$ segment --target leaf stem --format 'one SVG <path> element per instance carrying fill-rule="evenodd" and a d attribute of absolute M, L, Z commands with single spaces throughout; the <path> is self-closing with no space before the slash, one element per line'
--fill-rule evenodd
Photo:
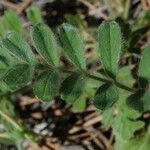
<path fill-rule="evenodd" d="M 120 88 L 133 93 L 134 91 L 135 93 L 135 89 L 129 87 L 120 83 L 116 81 L 115 84 L 117 86 Z"/>
<path fill-rule="evenodd" d="M 117 81 L 111 79 L 98 77 L 99 76 L 92 75 L 84 71 L 82 73 L 87 77 L 98 81 L 106 83 L 106 82 L 110 82 L 113 83 L 118 87 L 127 91 L 131 92 L 135 92 L 135 89 L 129 87 Z M 62 71 L 66 73 L 76 73 L 74 71 L 68 70 L 61 68 Z"/>
<path fill-rule="evenodd" d="M 0 109 L 0 116 L 2 117 L 14 127 L 19 131 L 22 132 L 23 130 L 12 118 L 7 115 L 2 111 Z"/>
<path fill-rule="evenodd" d="M 20 132 L 22 132 L 23 134 L 24 130 L 14 119 L 13 119 L 2 111 L 0 109 L 0 116 L 8 122 L 16 129 Z M 30 135 L 27 131 L 27 133 L 24 133 L 24 137 L 28 140 L 32 142 L 36 142 L 35 141 L 34 139 L 37 137 L 35 137 L 34 133 L 33 135 L 31 131 Z M 5 134 L 0 134 L 0 137 L 5 136 Z M 33 138 L 34 136 L 35 138 Z"/>
<path fill-rule="evenodd" d="M 113 83 L 120 88 L 130 92 L 134 92 L 135 90 L 125 85 L 124 85 L 121 83 L 120 82 L 109 79 L 107 79 L 99 77 L 86 73 L 85 75 L 90 78 L 103 82 L 106 82 L 104 83 L 109 82 Z"/>
<path fill-rule="evenodd" d="M 127 0 L 125 4 L 124 12 L 124 16 L 123 16 L 125 20 L 128 19 L 129 12 L 130 6 L 131 1 L 129 0 Z"/>
<path fill-rule="evenodd" d="M 135 92 L 135 89 L 129 87 L 117 81 L 111 79 L 99 77 L 88 73 L 85 71 L 77 71 L 83 73 L 86 77 L 102 82 L 107 83 L 105 82 L 109 82 L 113 83 L 118 87 L 127 91 L 131 92 L 131 93 Z M 12 92 L 4 93 L 0 94 L 0 98 L 7 96 L 14 95 L 24 90 L 28 87 L 30 87 L 28 86 L 30 85 L 26 86 L 17 90 Z M 59 68 L 62 72 L 72 74 L 77 72 L 70 70 L 68 70 L 63 68 Z"/>

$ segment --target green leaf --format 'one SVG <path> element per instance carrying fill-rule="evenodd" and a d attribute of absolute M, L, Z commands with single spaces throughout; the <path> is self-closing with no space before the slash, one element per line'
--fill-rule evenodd
<path fill-rule="evenodd" d="M 71 14 L 66 14 L 65 17 L 65 19 L 67 23 L 75 26 L 80 29 L 85 29 L 86 25 L 87 25 L 85 20 L 84 20 L 80 14 L 73 15 Z"/>
<path fill-rule="evenodd" d="M 143 128 L 144 124 L 145 123 L 137 119 L 139 118 L 141 114 L 138 112 L 134 110 L 127 106 L 126 101 L 126 100 L 129 95 L 131 93 L 124 90 L 120 90 L 119 95 L 119 99 L 116 105 L 118 106 L 115 109 L 114 107 L 114 112 L 118 112 L 114 114 L 116 115 L 114 117 L 113 115 L 113 120 L 111 120 L 110 124 L 113 129 L 117 134 L 118 135 L 126 140 L 131 138 L 134 137 L 135 130 L 136 131 L 142 128 Z"/>
<path fill-rule="evenodd" d="M 118 24 L 114 21 L 108 21 L 103 23 L 102 23 L 99 28 L 99 52 L 101 59 L 102 65 L 103 63 L 104 68 L 108 74 L 108 75 L 112 76 L 116 76 L 116 75 L 118 71 L 118 62 L 120 57 L 121 51 L 121 42 L 122 44 L 121 35 L 121 30 Z"/>
<path fill-rule="evenodd" d="M 18 15 L 13 11 L 9 10 L 10 11 L 5 11 L 4 18 L 3 17 L 4 21 L 3 19 L 5 27 L 6 28 L 10 30 L 13 30 L 19 33 L 22 33 L 23 32 L 23 28 L 22 23 Z"/>
<path fill-rule="evenodd" d="M 115 21 L 119 24 L 119 25 L 121 29 L 122 37 L 123 35 L 124 40 L 128 40 L 130 38 L 131 34 L 131 29 L 130 24 L 123 19 L 119 17 L 118 18 L 117 17 Z"/>
<path fill-rule="evenodd" d="M 0 64 L 3 64 L 8 67 L 9 66 L 13 65 L 16 61 L 17 62 L 19 61 L 12 56 L 10 54 L 6 49 L 1 46 L 0 47 Z"/>
<path fill-rule="evenodd" d="M 64 80 L 61 86 L 60 91 L 62 99 L 66 100 L 66 102 L 71 103 L 75 102 L 79 97 L 83 94 L 85 86 L 85 80 L 83 76 L 83 75 L 75 73 L 74 73 Z"/>
<path fill-rule="evenodd" d="M 85 49 L 84 44 L 82 38 L 79 33 L 79 32 L 74 26 L 67 24 L 63 24 L 60 29 L 59 32 L 60 36 L 60 40 L 64 49 L 65 52 L 68 56 L 72 62 L 73 63 L 80 69 L 85 70 L 86 68 L 86 60 L 84 56 Z"/>
<path fill-rule="evenodd" d="M 118 103 L 119 114 L 122 113 L 128 118 L 133 119 L 133 120 L 138 118 L 141 114 L 138 112 L 134 110 L 127 106 L 126 101 L 126 100 L 131 93 L 124 90 L 121 90 L 120 88 L 120 95 Z M 129 87 L 133 87 L 134 83 L 135 83 L 135 79 L 132 77 L 131 70 L 131 66 L 128 66 L 124 67 L 120 69 L 116 78 L 116 80 L 125 85 Z M 115 109 L 117 109 L 116 107 Z"/>
<path fill-rule="evenodd" d="M 8 70 L 8 68 L 9 68 L 14 65 L 18 63 L 18 59 L 17 59 L 10 54 L 6 49 L 0 46 L 0 80 Z M 0 87 L 3 91 L 5 88 L 3 88 L 5 87 L 1 88 L 3 85 L 2 80 L 0 81 L 1 83 L 0 82 Z"/>
<path fill-rule="evenodd" d="M 115 145 L 115 150 L 149 150 L 150 146 L 150 134 L 148 133 L 146 133 L 142 135 L 135 138 L 133 138 L 129 140 L 125 140 L 118 136 L 117 137 Z"/>
<path fill-rule="evenodd" d="M 13 103 L 11 98 L 3 98 L 1 102 L 0 103 L 0 111 L 1 109 L 0 118 L 3 119 L 1 118 L 5 119 L 5 115 L 1 115 L 3 114 L 7 114 L 7 115 L 12 117 L 12 118 L 16 116 L 15 112 L 14 103 Z"/>
<path fill-rule="evenodd" d="M 37 5 L 32 5 L 32 6 L 27 12 L 27 17 L 29 21 L 31 21 L 32 24 L 42 23 L 43 22 L 42 13 L 39 6 Z"/>
<path fill-rule="evenodd" d="M 119 99 L 115 105 L 110 109 L 104 111 L 103 116 L 102 123 L 108 127 L 111 127 L 118 137 L 120 137 L 126 140 L 130 139 L 135 136 L 134 135 L 135 131 L 139 130 L 139 129 L 143 128 L 144 124 L 145 123 L 137 119 L 141 116 L 141 115 L 142 114 L 134 110 L 127 106 L 126 101 L 126 100 L 129 95 L 131 93 L 123 90 L 120 90 L 119 95 Z"/>
<path fill-rule="evenodd" d="M 121 29 L 122 39 L 123 43 L 122 41 L 122 53 L 125 53 L 129 47 L 129 40 L 131 36 L 132 31 L 131 33 L 131 27 L 129 23 L 130 22 L 128 22 L 125 20 L 119 17 L 118 18 L 117 17 L 115 21 L 119 24 L 119 25 Z"/>
<path fill-rule="evenodd" d="M 142 37 L 144 35 L 148 32 L 149 28 L 148 26 L 145 26 L 143 27 L 132 32 L 132 33 L 129 40 L 129 51 L 133 53 L 139 53 L 142 51 L 139 52 L 138 47 L 139 49 L 138 43 Z"/>
<path fill-rule="evenodd" d="M 143 10 L 143 12 L 142 10 L 138 16 L 137 16 L 136 20 L 132 20 L 134 21 L 130 23 L 132 23 L 132 27 L 134 31 L 147 26 L 148 27 L 150 27 L 150 15 L 149 10 Z"/>
<path fill-rule="evenodd" d="M 0 55 L 0 62 L 1 64 L 0 65 L 3 64 L 7 66 L 9 62 L 7 60 L 5 57 Z"/>
<path fill-rule="evenodd" d="M 119 71 L 116 77 L 116 80 L 121 83 L 129 87 L 133 87 L 134 82 L 135 84 L 135 80 L 132 76 L 131 71 L 131 66 L 128 66 L 124 67 L 120 69 L 119 70 Z"/>
<path fill-rule="evenodd" d="M 5 71 L 10 64 L 11 60 L 10 62 L 10 55 L 6 52 L 8 51 L 3 50 L 5 49 L 0 46 L 0 78 L 2 74 L 4 74 Z"/>
<path fill-rule="evenodd" d="M 108 109 L 103 112 L 102 117 L 102 122 L 105 126 L 109 128 L 110 127 L 112 126 L 112 123 L 115 116 L 114 113 L 114 108 L 116 107 L 112 107 Z"/>
<path fill-rule="evenodd" d="M 115 121 L 115 117 L 118 117 L 119 115 L 119 118 L 123 117 L 123 120 L 129 122 L 128 120 L 130 120 L 132 124 L 132 121 L 134 121 L 139 117 L 140 117 L 141 114 L 138 112 L 132 109 L 126 105 L 126 100 L 130 93 L 123 90 L 120 90 L 119 95 L 119 99 L 116 104 L 117 105 L 115 105 L 111 108 L 107 110 L 104 111 L 102 115 L 103 115 L 102 123 L 106 126 L 109 127 L 111 127 L 116 130 L 118 129 L 116 128 L 120 126 L 116 126 L 117 122 Z M 125 126 L 124 125 L 124 130 L 128 130 L 127 128 L 129 127 Z M 132 133 L 131 131 L 131 136 L 132 136 L 135 130 L 134 129 Z M 122 132 L 117 133 L 120 134 L 123 138 Z M 116 113 L 117 112 L 119 113 Z"/>
<path fill-rule="evenodd" d="M 93 102 L 96 108 L 103 110 L 110 108 L 117 100 L 119 95 L 117 87 L 113 84 L 109 83 L 105 83 L 107 84 L 102 85 L 97 91 L 95 95 L 94 100 Z"/>
<path fill-rule="evenodd" d="M 0 23 L 1 21 L 0 26 L 0 36 L 4 36 L 5 35 L 7 30 L 6 31 L 6 26 L 4 24 L 4 19 L 2 18 L 0 18 Z"/>
<path fill-rule="evenodd" d="M 58 93 L 60 82 L 59 72 L 55 70 L 51 70 L 43 72 L 39 78 L 35 83 L 33 89 L 34 93 L 38 98 L 42 100 L 49 101 L 53 100 L 54 96 Z"/>
<path fill-rule="evenodd" d="M 53 66 L 58 67 L 59 65 L 59 59 L 57 50 L 58 50 L 57 44 L 53 33 L 49 27 L 47 25 L 43 24 L 38 24 L 32 28 L 31 33 L 32 39 L 37 51 L 43 58 L 47 63 Z"/>
<path fill-rule="evenodd" d="M 85 110 L 86 106 L 86 98 L 84 94 L 78 98 L 73 104 L 72 110 L 75 112 L 79 112 L 77 113 L 82 112 Z"/>
<path fill-rule="evenodd" d="M 16 65 L 15 65 L 10 68 L 8 68 L 8 70 L 4 75 L 3 80 L 12 90 L 17 89 L 24 86 L 30 82 L 32 78 L 33 70 L 32 71 L 28 64 L 18 64 Z"/>
<path fill-rule="evenodd" d="M 148 46 L 144 49 L 144 53 L 142 58 L 141 59 L 139 66 L 139 77 L 143 79 L 150 80 L 150 68 L 149 63 L 150 65 L 150 58 L 149 60 L 150 56 L 150 45 Z"/>
<path fill-rule="evenodd" d="M 134 132 L 139 129 L 143 128 L 144 124 L 144 122 L 140 121 L 131 120 L 128 118 L 122 113 L 121 114 L 114 118 L 113 122 L 112 123 L 113 129 L 120 135 L 125 139 L 129 139 L 133 137 L 134 137 Z"/>
<path fill-rule="evenodd" d="M 8 51 L 10 53 L 16 57 L 21 61 L 28 62 L 26 63 L 33 64 L 35 62 L 35 58 L 30 47 L 22 38 L 19 34 L 15 32 L 12 32 L 8 34 L 6 38 L 2 40 L 2 43 L 3 45 Z"/>
<path fill-rule="evenodd" d="M 10 145 L 14 144 L 14 142 L 11 138 L 7 133 L 0 133 L 0 142 L 1 144 Z"/>
<path fill-rule="evenodd" d="M 87 97 L 89 97 L 87 98 L 92 100 L 95 94 L 95 89 L 98 89 L 103 83 L 104 82 L 100 82 L 100 81 L 89 78 L 88 81 L 87 79 L 85 84 L 86 84 L 85 92 L 84 92 L 86 96 Z M 93 74 L 97 76 L 99 75 L 97 74 Z"/>
<path fill-rule="evenodd" d="M 9 93 L 11 90 L 5 82 L 1 80 L 0 83 L 0 89 L 1 93 Z"/>
<path fill-rule="evenodd" d="M 129 96 L 127 100 L 127 105 L 133 109 L 138 110 L 136 111 L 142 112 L 150 110 L 150 93 L 148 91 L 140 90 L 135 93 Z"/>

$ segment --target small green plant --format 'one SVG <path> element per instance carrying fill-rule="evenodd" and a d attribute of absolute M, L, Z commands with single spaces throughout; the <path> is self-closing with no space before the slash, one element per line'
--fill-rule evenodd
<path fill-rule="evenodd" d="M 10 98 L 2 98 L 0 104 L 0 116 L 1 122 L 3 125 L 3 131 L 0 132 L 0 143 L 3 144 L 12 145 L 16 145 L 17 149 L 19 150 L 23 150 L 23 146 L 22 143 L 26 138 L 29 141 L 35 142 L 36 138 L 37 139 L 33 133 L 31 133 L 24 128 L 21 123 L 17 120 L 16 121 L 16 116 L 12 102 Z"/>
<path fill-rule="evenodd" d="M 31 8 L 30 7 L 27 11 L 27 17 L 29 21 L 33 24 L 42 23 L 43 21 L 41 10 L 37 5 L 32 5 Z"/>
<path fill-rule="evenodd" d="M 6 33 L 10 31 L 11 30 L 16 32 L 22 35 L 27 34 L 24 31 L 23 25 L 23 21 L 21 19 L 17 14 L 16 12 L 10 10 L 6 10 L 8 11 L 5 11 L 4 16 L 1 17 L 0 20 L 1 21 L 0 26 L 0 36 L 2 36 L 2 37 L 6 35 Z M 37 5 L 33 5 L 29 8 L 28 9 L 26 13 L 27 13 L 27 20 L 32 24 L 42 23 L 43 21 L 42 14 L 40 9 Z"/>
<path fill-rule="evenodd" d="M 86 67 L 85 48 L 84 42 L 78 30 L 72 25 L 64 23 L 59 29 L 58 36 L 63 49 L 58 45 L 55 37 L 51 29 L 46 25 L 42 23 L 34 25 L 31 29 L 31 36 L 33 44 L 36 50 L 41 57 L 40 59 L 37 59 L 28 43 L 16 32 L 11 32 L 1 41 L 0 54 L 0 75 L 1 83 L 5 84 L 9 89 L 9 94 L 13 94 L 27 86 L 33 86 L 33 92 L 41 100 L 49 102 L 53 100 L 56 95 L 60 95 L 62 99 L 68 103 L 73 105 L 81 110 L 84 108 L 86 95 L 89 87 L 89 80 L 92 84 L 95 95 L 90 94 L 91 102 L 97 108 L 103 112 L 103 123 L 109 127 L 110 125 L 116 134 L 117 138 L 116 147 L 117 150 L 123 150 L 127 149 L 138 150 L 134 147 L 134 143 L 139 140 L 146 140 L 142 146 L 143 150 L 148 150 L 150 137 L 149 132 L 149 122 L 145 122 L 139 119 L 144 112 L 148 112 L 150 109 L 150 93 L 148 89 L 150 77 L 149 56 L 150 58 L 150 45 L 146 46 L 143 55 L 139 64 L 139 67 L 136 79 L 132 77 L 129 66 L 121 68 L 119 62 L 124 53 L 123 39 L 124 39 L 122 31 L 119 25 L 116 21 L 106 21 L 101 24 L 98 31 L 98 51 L 97 49 L 98 58 L 102 65 L 104 70 L 102 74 L 89 72 Z M 65 67 L 60 61 L 60 54 L 62 49 L 64 50 L 64 54 L 73 65 L 70 67 Z M 8 94 L 7 92 L 0 95 L 2 97 Z M 133 85 L 137 82 L 137 86 Z M 113 113 L 117 110 L 117 113 Z M 145 135 L 143 139 L 143 134 Z"/>

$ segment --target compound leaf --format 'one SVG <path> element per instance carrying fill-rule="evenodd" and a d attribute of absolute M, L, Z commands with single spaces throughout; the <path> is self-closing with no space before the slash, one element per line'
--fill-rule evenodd
<path fill-rule="evenodd" d="M 53 33 L 49 27 L 47 25 L 43 24 L 38 24 L 36 25 L 32 28 L 31 33 L 32 39 L 37 51 L 43 58 L 47 63 L 53 66 L 58 67 L 59 65 L 59 59 L 57 49 L 58 49 L 56 41 Z"/>
<path fill-rule="evenodd" d="M 116 111 L 118 112 L 114 117 L 112 121 L 110 123 L 111 126 L 117 134 L 118 135 L 124 139 L 128 140 L 129 139 L 133 138 L 134 136 L 135 131 L 139 130 L 139 129 L 143 128 L 144 124 L 145 123 L 137 118 L 139 118 L 141 114 L 138 112 L 134 110 L 127 106 L 126 101 L 126 100 L 130 93 L 126 91 L 122 90 L 120 90 L 119 93 L 119 99 L 117 103 L 117 108 L 114 108 L 114 112 Z"/>
<path fill-rule="evenodd" d="M 104 68 L 109 75 L 112 76 L 116 76 L 116 75 L 118 71 L 118 63 L 121 51 L 121 41 L 122 43 L 121 36 L 121 30 L 118 24 L 114 21 L 109 21 L 102 23 L 99 28 L 99 52 L 102 64 L 103 64 Z"/>
<path fill-rule="evenodd" d="M 107 84 L 102 85 L 97 91 L 95 95 L 93 103 L 94 103 L 95 107 L 99 109 L 104 110 L 112 106 L 117 100 L 119 95 L 117 87 L 113 84 L 109 83 L 105 83 Z"/>
<path fill-rule="evenodd" d="M 72 103 L 74 102 L 83 94 L 84 90 L 85 80 L 83 76 L 83 75 L 75 73 L 75 74 L 70 75 L 69 77 L 64 80 L 61 86 L 60 91 L 62 98 L 63 99 L 67 101 L 68 103 Z"/>
<path fill-rule="evenodd" d="M 102 122 L 108 127 L 112 127 L 117 136 L 120 137 L 126 140 L 131 138 L 134 137 L 135 130 L 136 131 L 140 129 L 144 126 L 144 122 L 143 122 L 137 119 L 141 116 L 141 113 L 136 111 L 128 106 L 126 103 L 126 99 L 128 98 L 131 93 L 127 91 L 120 89 L 119 90 L 119 97 L 117 102 L 115 106 L 114 104 L 113 107 L 104 111 L 103 113 L 103 117 Z M 127 86 L 132 87 L 135 82 L 131 74 L 131 68 L 129 67 L 125 67 L 120 69 L 117 75 L 117 80 Z"/>
<path fill-rule="evenodd" d="M 85 49 L 84 44 L 82 38 L 79 33 L 79 32 L 74 26 L 67 24 L 63 24 L 59 31 L 60 36 L 60 40 L 64 49 L 64 50 L 72 62 L 80 69 L 81 69 L 85 70 L 86 68 L 86 61 L 84 55 Z"/>
<path fill-rule="evenodd" d="M 140 129 L 143 128 L 144 124 L 145 123 L 141 121 L 136 118 L 139 118 L 141 115 L 142 114 L 132 109 L 126 105 L 126 100 L 130 93 L 123 90 L 120 90 L 119 93 L 119 99 L 116 104 L 111 109 L 105 110 L 103 114 L 103 118 L 102 122 L 108 127 L 112 127 L 117 136 L 122 138 L 126 140 L 128 140 L 134 137 L 135 130 L 136 131 Z"/>
<path fill-rule="evenodd" d="M 48 70 L 50 71 L 43 72 L 39 78 L 35 83 L 33 89 L 34 92 L 37 97 L 42 100 L 49 101 L 53 100 L 54 97 L 57 93 L 59 89 L 59 86 L 60 82 L 59 84 L 60 78 L 59 80 L 59 75 L 58 71 L 54 70 Z"/>

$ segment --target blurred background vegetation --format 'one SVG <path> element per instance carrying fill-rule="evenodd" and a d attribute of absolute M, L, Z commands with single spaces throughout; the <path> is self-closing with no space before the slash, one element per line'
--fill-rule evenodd
<path fill-rule="evenodd" d="M 148 143 L 143 150 L 148 150 L 150 147 L 150 139 L 146 132 L 144 138 L 140 137 L 131 142 L 133 143 L 128 145 L 128 141 L 124 141 L 115 134 L 110 127 L 110 122 L 113 113 L 116 114 L 118 110 L 111 110 L 102 115 L 101 112 L 97 112 L 95 108 L 91 104 L 91 98 L 94 94 L 95 88 L 99 87 L 99 83 L 88 79 L 87 84 L 87 88 L 83 96 L 71 106 L 66 104 L 65 101 L 61 101 L 58 95 L 53 102 L 49 103 L 39 101 L 33 94 L 32 89 L 30 86 L 22 90 L 11 93 L 9 88 L 1 81 L 0 86 L 0 150 L 12 150 L 16 149 L 21 150 L 57 150 L 61 149 L 66 150 L 81 150 L 85 149 L 94 150 L 111 150 L 115 148 L 119 150 L 138 150 L 143 142 Z M 57 34 L 57 29 L 63 22 L 67 22 L 77 27 L 84 38 L 86 45 L 86 51 L 85 55 L 87 59 L 87 69 L 91 72 L 95 74 L 102 71 L 101 66 L 97 60 L 97 56 L 95 52 L 97 47 L 97 34 L 98 26 L 105 20 L 113 19 L 117 21 L 121 28 L 124 42 L 123 44 L 124 54 L 123 59 L 119 62 L 122 68 L 119 78 L 129 86 L 134 83 L 133 77 L 136 77 L 137 66 L 144 47 L 150 42 L 150 0 L 0 0 L 0 36 L 1 38 L 5 37 L 8 32 L 12 30 L 17 32 L 25 38 L 30 44 L 29 31 L 31 26 L 41 22 L 48 24 Z M 62 53 L 61 58 L 61 64 L 72 69 L 72 66 Z M 149 111 L 140 116 L 140 119 L 149 123 L 150 117 Z M 124 103 L 121 103 L 123 109 L 119 113 L 127 110 Z M 4 65 L 0 62 L 0 72 L 3 72 Z M 3 50 L 0 45 L 0 57 L 3 52 Z M 122 99 L 126 99 L 126 94 L 122 95 Z M 118 139 L 118 143 L 114 144 L 116 140 L 116 136 Z M 114 128 L 118 131 L 116 123 Z M 136 130 L 132 129 L 131 134 L 132 134 Z M 132 75 L 128 72 L 132 71 Z M 124 128 L 120 131 L 123 132 Z M 132 147 L 133 145 L 138 147 Z M 32 50 L 36 53 L 34 49 Z"/>

